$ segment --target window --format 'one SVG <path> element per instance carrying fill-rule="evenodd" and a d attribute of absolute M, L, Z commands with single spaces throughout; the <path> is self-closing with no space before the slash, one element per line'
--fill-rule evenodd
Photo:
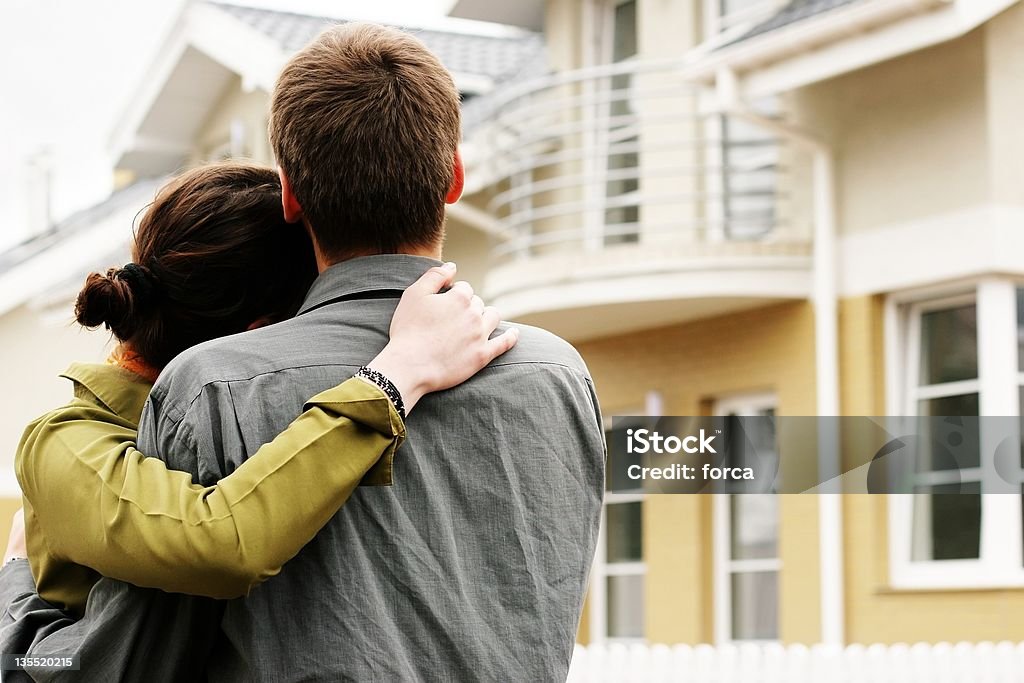
<path fill-rule="evenodd" d="M 781 568 L 778 545 L 779 535 L 779 497 L 772 494 L 723 494 L 715 494 L 714 511 L 716 641 L 720 643 L 740 641 L 773 641 L 779 639 L 779 575 Z M 753 395 L 718 401 L 714 414 L 729 417 L 759 416 L 774 417 L 776 401 L 774 395 Z M 750 436 L 758 441 L 758 450 L 775 445 L 775 434 L 773 429 L 765 433 Z"/>
<path fill-rule="evenodd" d="M 250 152 L 247 142 L 247 129 L 244 119 L 234 118 L 230 121 L 226 135 L 206 147 L 203 156 L 206 161 L 218 161 L 250 157 Z"/>
<path fill-rule="evenodd" d="M 759 126 L 736 117 L 719 116 L 708 118 L 705 129 L 706 143 L 706 182 L 705 211 L 709 219 L 709 228 L 705 237 L 713 241 L 730 240 L 754 240 L 763 239 L 774 234 L 779 221 L 779 203 L 784 199 L 780 192 L 780 170 L 782 166 L 782 148 L 776 136 Z M 769 118 L 778 117 L 781 112 L 781 104 L 777 97 L 766 97 L 751 103 L 759 115 Z"/>
<path fill-rule="evenodd" d="M 604 178 L 598 183 L 604 196 L 604 210 L 595 219 L 601 221 L 600 244 L 604 245 L 637 242 L 639 238 L 640 207 L 637 198 L 640 188 L 640 138 L 635 114 L 631 101 L 634 76 L 626 72 L 613 74 L 601 80 L 601 90 L 606 93 L 596 98 L 601 110 L 598 115 L 603 122 L 596 132 L 596 145 L 605 152 L 598 156 L 603 160 L 597 172 Z M 635 59 L 638 52 L 637 0 L 598 0 L 603 20 L 598 58 L 601 64 L 618 64 Z"/>
<path fill-rule="evenodd" d="M 943 588 L 1024 585 L 1021 496 L 981 493 L 982 470 L 996 446 L 971 423 L 958 422 L 957 416 L 1019 415 L 1024 376 L 1021 372 L 1024 291 L 1009 280 L 990 279 L 958 295 L 890 304 L 899 339 L 895 346 L 895 362 L 902 367 L 902 383 L 889 411 L 929 418 L 946 417 L 950 420 L 921 422 L 912 494 L 890 496 L 890 582 L 896 588 Z M 944 446 L 957 445 L 956 458 Z"/>
<path fill-rule="evenodd" d="M 756 24 L 769 18 L 773 13 L 786 4 L 787 0 L 705 0 L 706 32 L 708 40 L 718 39 L 725 42 L 741 36 Z"/>
<path fill-rule="evenodd" d="M 964 434 L 951 423 L 949 433 L 937 433 L 932 421 L 927 421 L 928 429 L 922 433 L 922 446 L 915 474 L 911 559 L 915 562 L 960 559 L 976 559 L 980 557 L 981 508 L 980 477 L 980 454 L 977 434 Z M 915 305 L 911 313 L 912 338 L 917 340 L 911 349 L 911 370 L 908 412 L 922 417 L 979 416 L 979 394 L 977 332 L 977 308 L 973 294 L 960 299 L 949 299 Z M 967 462 L 957 462 L 943 454 L 942 444 L 955 435 L 973 441 L 975 448 L 965 449 L 973 457 Z"/>
<path fill-rule="evenodd" d="M 592 575 L 590 612 L 591 616 L 591 637 L 594 642 L 609 640 L 642 640 L 645 635 L 645 573 L 643 538 L 643 497 L 641 488 L 632 488 L 637 484 L 625 476 L 626 468 L 609 468 L 599 541 Z M 617 439 L 625 439 L 626 429 L 631 426 L 618 419 L 613 428 L 606 431 L 606 437 L 610 444 Z M 624 448 L 614 452 L 625 452 Z"/>
<path fill-rule="evenodd" d="M 722 192 L 724 236 L 728 239 L 757 239 L 765 237 L 773 231 L 776 222 L 777 182 L 780 154 L 779 142 L 770 134 L 754 125 L 738 119 L 724 118 L 721 123 L 722 137 Z M 778 113 L 778 102 L 772 99 L 759 103 L 763 114 L 773 115 Z"/>

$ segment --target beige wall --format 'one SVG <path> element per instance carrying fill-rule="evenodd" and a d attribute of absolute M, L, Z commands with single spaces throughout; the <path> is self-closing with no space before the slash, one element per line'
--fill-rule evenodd
<path fill-rule="evenodd" d="M 850 233 L 940 214 L 988 201 L 990 176 L 987 135 L 985 33 L 979 30 L 957 40 L 799 90 L 788 101 L 795 121 L 832 143 L 836 156 L 840 231 Z"/>
<path fill-rule="evenodd" d="M 449 219 L 446 228 L 446 236 L 443 252 L 443 259 L 453 261 L 458 265 L 458 273 L 457 278 L 469 282 L 478 292 L 483 290 L 485 274 L 489 265 L 490 251 L 490 240 L 489 236 L 476 229 Z"/>
<path fill-rule="evenodd" d="M 269 145 L 267 133 L 267 125 L 269 105 L 269 95 L 265 91 L 257 89 L 250 92 L 243 92 L 240 78 L 236 76 L 232 80 L 202 126 L 196 138 L 196 147 L 198 154 L 191 159 L 192 164 L 204 161 L 215 160 L 213 152 L 229 141 L 231 124 L 235 119 L 244 123 L 245 157 L 262 164 L 273 164 L 273 157 Z"/>
<path fill-rule="evenodd" d="M 3 544 L 3 548 L 5 548 L 9 539 L 10 533 L 10 524 L 16 511 L 22 507 L 22 501 L 19 496 L 14 498 L 0 498 L 0 540 Z"/>
<path fill-rule="evenodd" d="M 44 320 L 40 313 L 24 305 L 0 317 L 0 345 L 5 363 L 0 413 L 0 483 L 13 482 L 13 457 L 25 426 L 41 414 L 68 402 L 72 398 L 71 383 L 57 376 L 73 361 L 102 362 L 107 356 L 109 335 L 102 331 L 89 332 L 73 324 L 69 302 L 66 315 L 51 322 Z M 0 508 L 0 535 L 5 534 L 4 519 Z M 12 494 L 6 488 L 0 489 L 0 497 Z"/>
<path fill-rule="evenodd" d="M 986 70 L 985 76 L 989 153 L 990 159 L 991 197 L 993 202 L 1003 203 L 1024 204 L 1024 129 L 1020 115 L 1024 109 L 1024 47 L 1024 4 L 1017 4 L 984 26 Z"/>

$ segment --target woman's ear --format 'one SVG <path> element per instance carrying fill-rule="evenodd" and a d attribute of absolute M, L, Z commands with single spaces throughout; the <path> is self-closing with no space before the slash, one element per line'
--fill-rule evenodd
<path fill-rule="evenodd" d="M 285 221 L 289 223 L 295 223 L 300 222 L 303 218 L 303 210 L 297 199 L 292 191 L 290 182 L 284 169 L 278 166 L 278 172 L 280 179 L 282 190 L 282 205 Z"/>

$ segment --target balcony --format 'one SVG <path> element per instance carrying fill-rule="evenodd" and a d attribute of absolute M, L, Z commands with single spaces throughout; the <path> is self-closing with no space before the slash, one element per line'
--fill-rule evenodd
<path fill-rule="evenodd" d="M 494 101 L 466 141 L 480 160 L 470 172 L 485 179 L 481 205 L 499 222 L 485 294 L 511 318 L 547 327 L 576 340 L 714 315 L 810 296 L 811 280 L 810 163 L 801 152 L 740 119 L 702 114 L 701 93 L 681 76 L 678 62 L 630 62 L 560 74 L 521 85 Z M 765 114 L 775 115 L 767 101 Z"/>

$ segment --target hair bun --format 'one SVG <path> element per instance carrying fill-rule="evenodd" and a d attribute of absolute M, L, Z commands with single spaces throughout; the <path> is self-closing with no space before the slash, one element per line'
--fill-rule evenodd
<path fill-rule="evenodd" d="M 75 313 L 77 322 L 87 328 L 94 328 L 104 325 L 119 339 L 123 341 L 131 337 L 137 325 L 137 308 L 138 298 L 133 290 L 131 279 L 121 277 L 122 271 L 118 269 L 109 269 L 105 274 L 93 273 L 88 276 L 85 283 L 76 300 Z"/>

